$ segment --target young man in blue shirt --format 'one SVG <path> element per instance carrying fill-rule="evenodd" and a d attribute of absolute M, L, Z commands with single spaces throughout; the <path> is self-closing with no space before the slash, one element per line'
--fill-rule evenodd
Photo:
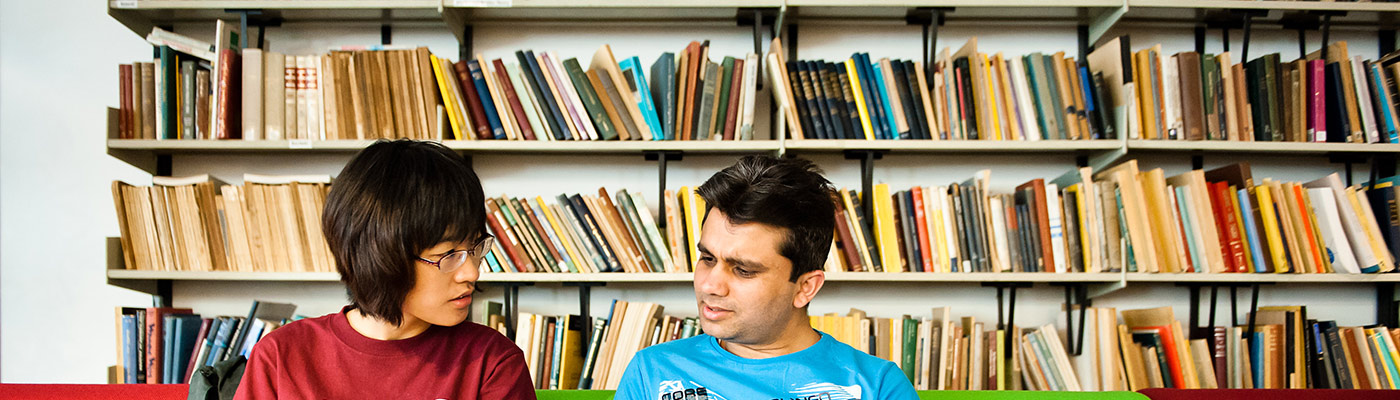
<path fill-rule="evenodd" d="M 806 309 L 824 284 L 823 267 L 833 239 L 836 192 L 814 164 L 803 159 L 750 156 L 710 177 L 697 191 L 708 206 L 698 245 L 699 256 L 694 265 L 694 287 L 703 335 L 649 347 L 637 353 L 622 376 L 615 400 L 877 399 L 912 400 L 917 398 L 911 383 L 894 363 L 861 352 L 811 327 Z"/>

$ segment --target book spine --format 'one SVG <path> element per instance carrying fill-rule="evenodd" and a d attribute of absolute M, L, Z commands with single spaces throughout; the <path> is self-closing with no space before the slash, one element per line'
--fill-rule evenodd
<path fill-rule="evenodd" d="M 476 60 L 467 60 L 467 66 L 471 81 L 479 98 L 485 115 L 485 119 L 489 122 L 493 139 L 501 140 L 507 139 L 500 117 L 496 111 L 497 109 L 488 89 L 486 79 L 481 66 Z"/>

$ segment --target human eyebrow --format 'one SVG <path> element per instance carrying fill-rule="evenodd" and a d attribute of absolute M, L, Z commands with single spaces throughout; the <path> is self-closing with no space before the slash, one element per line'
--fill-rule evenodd
<path fill-rule="evenodd" d="M 731 265 L 741 267 L 753 272 L 761 272 L 767 269 L 761 262 L 734 257 L 726 257 L 725 262 Z"/>

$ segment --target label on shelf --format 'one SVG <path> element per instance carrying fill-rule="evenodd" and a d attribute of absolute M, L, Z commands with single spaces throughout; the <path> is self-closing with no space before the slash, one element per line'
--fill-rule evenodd
<path fill-rule="evenodd" d="M 512 7 L 513 0 L 453 0 L 453 6 L 458 7 Z"/>
<path fill-rule="evenodd" d="M 288 148 L 293 149 L 312 149 L 312 140 L 306 139 L 293 139 L 288 141 Z"/>
<path fill-rule="evenodd" d="M 132 9 L 137 8 L 137 0 L 116 0 L 115 3 L 114 8 L 123 9 Z"/>

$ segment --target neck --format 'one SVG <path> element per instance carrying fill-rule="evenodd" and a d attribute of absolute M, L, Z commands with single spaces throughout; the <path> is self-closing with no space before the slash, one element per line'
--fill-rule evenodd
<path fill-rule="evenodd" d="M 765 343 L 756 343 L 744 344 L 722 340 L 718 340 L 720 345 L 724 349 L 739 357 L 751 359 L 759 359 L 775 357 L 790 354 L 804 350 L 817 343 L 822 336 L 810 326 L 807 316 L 803 315 L 800 319 L 795 319 L 786 326 L 779 335 Z"/>
<path fill-rule="evenodd" d="M 349 324 L 356 332 L 365 337 L 378 340 L 400 340 L 415 337 L 428 329 L 431 324 L 404 314 L 402 323 L 395 325 L 381 319 L 365 315 L 358 309 L 353 309 L 346 314 Z"/>

